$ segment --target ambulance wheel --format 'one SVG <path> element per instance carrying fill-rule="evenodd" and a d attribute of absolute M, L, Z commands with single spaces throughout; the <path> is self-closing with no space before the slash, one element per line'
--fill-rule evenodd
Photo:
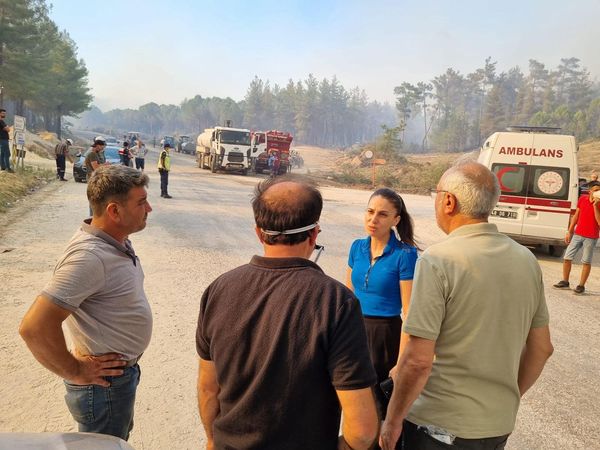
<path fill-rule="evenodd" d="M 554 257 L 561 257 L 564 253 L 566 247 L 565 246 L 555 245 L 549 245 L 549 254 Z"/>

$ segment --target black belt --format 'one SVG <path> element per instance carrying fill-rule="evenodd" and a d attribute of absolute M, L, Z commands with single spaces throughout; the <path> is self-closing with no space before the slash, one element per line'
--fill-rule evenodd
<path fill-rule="evenodd" d="M 133 359 L 127 361 L 126 366 L 125 364 L 124 368 L 129 368 L 133 366 L 138 363 L 138 362 L 141 358 L 142 355 L 140 354 L 139 356 Z"/>

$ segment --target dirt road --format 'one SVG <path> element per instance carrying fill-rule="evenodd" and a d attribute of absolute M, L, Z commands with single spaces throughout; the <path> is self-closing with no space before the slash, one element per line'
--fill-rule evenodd
<path fill-rule="evenodd" d="M 204 436 L 197 412 L 195 387 L 197 367 L 194 337 L 200 295 L 205 287 L 218 275 L 248 261 L 251 255 L 262 251 L 253 232 L 253 222 L 249 199 L 256 177 L 212 173 L 198 169 L 190 156 L 175 154 L 169 190 L 174 199 L 160 199 L 158 173 L 154 170 L 157 153 L 151 153 L 147 166 L 151 178 L 150 201 L 153 208 L 146 230 L 131 237 L 146 274 L 146 292 L 153 308 L 155 327 L 151 344 L 141 361 L 142 379 L 138 394 L 135 425 L 130 442 L 137 450 L 196 449 L 203 447 Z M 62 381 L 39 365 L 27 350 L 17 333 L 18 325 L 27 308 L 50 277 L 54 264 L 87 212 L 86 185 L 71 182 L 55 183 L 27 199 L 4 218 L 0 236 L 0 266 L 0 347 L 2 351 L 0 398 L 0 432 L 74 431 L 75 427 L 64 403 Z M 597 377 L 600 372 L 600 256 L 598 249 L 587 296 L 576 296 L 568 292 L 553 290 L 550 285 L 560 278 L 561 261 L 536 252 L 544 272 L 555 352 L 540 381 L 523 400 L 515 432 L 508 443 L 510 449 L 600 449 L 600 384 Z M 319 262 L 325 272 L 343 281 L 348 249 L 353 239 L 362 236 L 362 214 L 369 192 L 322 188 L 325 200 L 320 243 L 327 247 Z M 431 198 L 406 194 L 405 200 L 415 220 L 417 235 L 424 248 L 443 238 L 435 223 Z M 578 276 L 581 265 L 577 263 L 573 272 Z"/>

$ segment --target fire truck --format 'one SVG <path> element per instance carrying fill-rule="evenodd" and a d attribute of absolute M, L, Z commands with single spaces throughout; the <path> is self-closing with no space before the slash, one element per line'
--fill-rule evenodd
<path fill-rule="evenodd" d="M 290 133 L 274 130 L 264 132 L 258 131 L 252 133 L 251 142 L 252 155 L 251 166 L 251 170 L 257 173 L 263 173 L 263 171 L 271 171 L 269 164 L 269 158 L 276 151 L 280 162 L 277 175 L 284 174 L 291 170 L 290 159 L 290 148 L 293 138 Z"/>

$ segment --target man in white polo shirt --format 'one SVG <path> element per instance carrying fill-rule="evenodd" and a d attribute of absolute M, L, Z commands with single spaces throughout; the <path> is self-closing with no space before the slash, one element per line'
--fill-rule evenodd
<path fill-rule="evenodd" d="M 139 359 L 149 344 L 152 330 L 152 315 L 143 287 L 144 275 L 139 259 L 135 254 L 128 236 L 145 228 L 148 214 L 152 209 L 147 200 L 148 176 L 134 169 L 118 165 L 97 167 L 88 183 L 87 193 L 94 217 L 86 220 L 72 238 L 64 254 L 56 265 L 52 279 L 41 292 L 23 319 L 19 332 L 35 357 L 43 366 L 65 379 L 67 393 L 65 397 L 69 410 L 79 426 L 79 431 L 109 434 L 127 440 L 133 425 L 135 395 L 140 376 Z M 70 335 L 71 348 L 67 349 L 62 328 L 63 321 Z"/>

